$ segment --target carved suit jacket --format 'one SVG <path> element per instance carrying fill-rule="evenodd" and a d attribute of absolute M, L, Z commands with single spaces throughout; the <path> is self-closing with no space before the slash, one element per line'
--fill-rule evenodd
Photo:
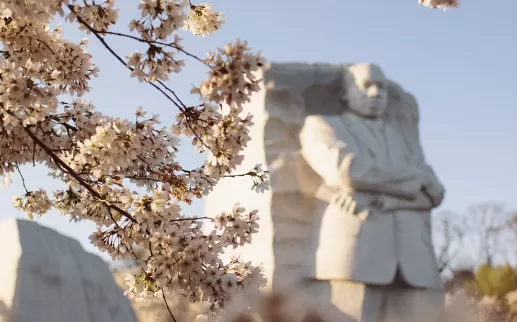
<path fill-rule="evenodd" d="M 416 286 L 441 288 L 441 282 L 438 275 L 430 234 L 429 219 L 431 203 L 422 193 L 422 185 L 428 181 L 427 174 L 415 166 L 410 167 L 407 163 L 412 157 L 400 140 L 400 136 L 393 128 L 376 121 L 369 121 L 352 114 L 346 114 L 339 116 L 308 116 L 300 134 L 300 139 L 303 157 L 312 170 L 322 179 L 325 189 L 315 189 L 320 199 L 328 199 L 329 203 L 314 212 L 321 217 L 316 222 L 313 246 L 316 256 L 314 266 L 309 268 L 310 276 L 319 279 L 343 279 L 375 284 L 388 284 L 392 281 L 398 266 L 405 272 L 409 272 L 410 283 Z M 384 138 L 377 136 L 370 126 L 388 126 L 383 129 Z M 401 247 L 404 251 L 398 252 Z"/>

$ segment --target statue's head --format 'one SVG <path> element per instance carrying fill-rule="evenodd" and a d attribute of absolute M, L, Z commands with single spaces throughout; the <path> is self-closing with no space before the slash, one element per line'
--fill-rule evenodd
<path fill-rule="evenodd" d="M 345 75 L 344 83 L 345 97 L 349 109 L 362 116 L 370 118 L 377 118 L 383 115 L 388 105 L 388 98 L 387 81 L 382 71 L 377 65 L 366 63 L 362 63 L 348 66 Z"/>

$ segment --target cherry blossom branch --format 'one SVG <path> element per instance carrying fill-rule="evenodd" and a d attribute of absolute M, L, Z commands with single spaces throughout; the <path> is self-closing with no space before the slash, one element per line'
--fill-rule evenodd
<path fill-rule="evenodd" d="M 120 213 L 131 221 L 135 223 L 137 222 L 131 214 L 117 206 L 112 204 L 106 200 L 94 189 L 76 172 L 71 168 L 58 156 L 42 141 L 31 131 L 28 127 L 22 126 L 23 129 L 39 147 L 47 153 L 57 165 L 59 165 L 62 170 L 64 169 L 70 175 L 96 198 L 103 202 L 108 209 L 113 209 Z M 173 220 L 178 222 L 183 221 L 194 221 L 206 219 L 214 219 L 209 217 L 185 217 L 183 218 L 177 218 Z M 25 185 L 25 181 L 22 176 L 23 181 L 23 185 L 26 191 L 28 191 Z M 118 226 L 118 222 L 114 221 L 117 226 Z M 20 170 L 17 164 L 18 172 Z"/>
<path fill-rule="evenodd" d="M 37 39 L 37 41 L 41 43 L 46 47 L 47 47 L 52 54 L 55 55 L 55 53 L 49 45 L 40 39 Z"/>
<path fill-rule="evenodd" d="M 104 203 L 108 209 L 113 209 L 120 213 L 131 221 L 135 223 L 137 222 L 131 214 L 117 206 L 112 204 L 106 200 L 96 191 L 82 178 L 53 152 L 47 145 L 43 142 L 31 131 L 26 127 L 22 127 L 26 133 L 30 136 L 37 145 L 41 148 L 52 158 L 54 162 L 58 164 L 65 169 L 68 174 L 69 174 L 94 196 L 96 198 Z M 213 219 L 209 217 L 185 217 L 183 218 L 177 218 L 173 220 L 178 222 L 183 221 L 195 221 L 205 219 Z"/>
<path fill-rule="evenodd" d="M 131 71 L 135 71 L 132 67 L 128 66 L 122 57 L 115 52 L 115 51 L 106 41 L 100 34 L 99 32 L 89 25 L 86 21 L 76 14 L 72 5 L 68 5 L 68 8 L 76 15 L 76 19 L 91 32 L 94 34 L 94 35 L 111 54 L 121 63 L 127 68 Z M 168 95 L 161 89 L 156 85 L 149 81 L 145 82 L 149 84 L 158 90 L 172 102 L 177 107 L 183 112 L 183 109 L 181 105 L 173 99 Z M 171 91 L 173 90 L 168 89 Z"/>
<path fill-rule="evenodd" d="M 213 68 L 202 59 L 195 55 L 190 53 L 185 50 L 180 46 L 176 45 L 173 43 L 167 43 L 154 40 L 147 40 L 140 37 L 138 37 L 122 33 L 116 32 L 104 31 L 100 31 L 96 31 L 102 34 L 104 34 L 118 36 L 127 38 L 135 40 L 139 42 L 146 43 L 150 45 L 160 45 L 173 48 L 194 59 L 200 62 L 205 65 L 211 69 Z"/>
<path fill-rule="evenodd" d="M 174 315 L 169 307 L 167 300 L 165 297 L 164 293 L 163 288 L 160 288 L 164 302 L 167 308 L 170 315 L 174 322 L 178 322 L 177 321 Z M 135 253 L 131 245 L 127 245 L 129 249 L 129 250 L 135 259 L 137 263 L 140 261 L 138 257 Z M 112 212 L 111 214 L 111 209 L 108 208 L 108 212 L 110 216 L 111 219 L 119 229 L 122 229 L 114 218 Z M 152 246 L 151 248 L 151 243 L 149 243 L 149 249 L 151 256 L 153 255 Z M 140 268 L 145 275 L 146 273 L 145 269 L 141 265 Z"/>
<path fill-rule="evenodd" d="M 214 218 L 208 217 L 186 217 L 182 218 L 178 218 L 173 221 L 179 222 L 182 221 L 190 221 L 194 222 L 195 221 L 209 219 L 207 220 L 211 220 Z"/>
<path fill-rule="evenodd" d="M 255 177 L 260 175 L 257 174 L 256 168 L 252 170 L 245 173 L 237 174 L 229 174 L 222 176 L 225 178 L 233 178 L 249 176 Z M 181 168 L 180 170 L 184 172 L 189 174 L 193 172 L 193 170 L 189 170 Z M 269 174 L 269 171 L 261 171 L 261 173 Z"/>
<path fill-rule="evenodd" d="M 193 5 L 185 16 L 186 3 L 165 5 L 160 1 L 145 1 L 138 6 L 142 13 L 141 20 L 132 20 L 129 28 L 136 28 L 149 46 L 145 54 L 135 53 L 126 58 L 111 47 L 107 31 L 109 26 L 116 24 L 118 14 L 111 0 L 100 3 L 85 0 L 82 4 L 56 1 L 30 2 L 6 0 L 8 29 L 0 34 L 0 40 L 7 51 L 5 55 L 21 50 L 21 54 L 12 55 L 0 62 L 1 130 L 5 132 L 6 155 L 2 155 L 3 171 L 12 174 L 16 168 L 31 161 L 44 163 L 53 177 L 60 178 L 69 188 L 54 191 L 54 200 L 49 199 L 45 189 L 27 193 L 14 201 L 15 207 L 26 212 L 29 218 L 41 217 L 53 207 L 65 215 L 96 222 L 98 230 L 89 237 L 92 243 L 115 258 L 135 257 L 144 274 L 127 279 L 129 287 L 127 295 L 143 299 L 162 296 L 173 290 L 183 293 L 193 301 L 208 300 L 211 310 L 219 311 L 238 288 L 263 285 L 261 268 L 239 260 L 231 260 L 229 264 L 217 259 L 228 246 L 238 247 L 251 242 L 251 236 L 259 227 L 256 211 L 247 212 L 239 205 L 212 218 L 183 216 L 178 204 L 209 193 L 209 189 L 241 162 L 241 153 L 249 137 L 250 116 L 240 116 L 241 107 L 259 87 L 252 74 L 265 65 L 261 55 L 251 53 L 247 43 L 239 40 L 212 54 L 204 61 L 181 48 L 179 38 L 168 44 L 166 39 L 178 30 L 184 22 L 194 35 L 206 36 L 218 30 L 223 22 L 221 14 L 212 10 L 210 4 Z M 74 43 L 60 38 L 59 29 L 49 29 L 48 24 L 63 8 L 67 13 L 66 21 L 75 21 L 81 30 L 89 31 L 101 44 L 141 82 L 147 82 L 168 99 L 180 111 L 177 122 L 171 130 L 157 129 L 158 117 L 141 120 L 145 112 L 138 109 L 135 122 L 105 115 L 81 99 L 67 106 L 60 106 L 59 97 L 66 94 L 79 97 L 89 90 L 89 81 L 98 74 L 91 56 L 85 49 L 87 42 Z M 197 106 L 187 106 L 166 83 L 172 73 L 179 73 L 185 63 L 183 54 L 210 67 L 208 78 L 192 91 L 205 103 Z M 177 147 L 176 135 L 188 137 L 199 152 L 211 150 L 210 161 L 188 174 L 181 173 L 175 158 Z M 138 259 L 131 246 L 149 248 L 151 257 Z M 199 220 L 210 220 L 214 226 L 213 231 L 207 235 Z M 148 192 L 140 193 L 129 188 L 133 184 L 146 187 Z M 264 179 L 255 172 L 254 183 L 262 184 Z M 212 277 L 212 284 L 206 286 L 202 276 Z M 227 104 L 230 109 L 226 114 L 217 107 Z M 173 319 L 171 307 L 165 303 Z"/>
<path fill-rule="evenodd" d="M 173 320 L 173 322 L 177 322 L 177 321 L 174 316 L 170 308 L 167 300 L 163 291 L 162 289 L 162 297 L 166 306 L 167 309 L 169 313 Z"/>
<path fill-rule="evenodd" d="M 248 176 L 257 176 L 257 175 L 256 171 L 253 170 L 246 173 L 229 175 L 224 175 L 225 178 L 232 178 Z M 269 171 L 263 171 L 263 173 L 265 173 L 269 174 Z"/>
<path fill-rule="evenodd" d="M 90 31 L 96 36 L 96 37 L 111 54 L 129 70 L 134 71 L 134 69 L 126 64 L 126 63 L 111 47 L 100 34 L 85 21 L 80 17 L 76 15 L 76 19 Z M 165 85 L 161 80 L 157 82 L 174 95 L 178 99 L 179 103 L 170 97 L 164 90 L 160 88 L 155 84 L 147 80 L 145 81 L 160 92 L 172 102 L 180 111 L 185 112 L 186 110 L 186 106 L 178 97 L 172 89 Z M 211 150 L 202 139 L 199 135 L 193 128 L 189 121 L 186 121 L 187 125 L 192 132 L 200 141 L 207 149 Z M 75 13 L 73 6 L 69 5 L 70 10 Z"/>
<path fill-rule="evenodd" d="M 29 194 L 29 190 L 27 188 L 24 177 L 20 169 L 18 164 L 16 164 L 16 167 L 17 171 L 19 174 L 22 180 L 22 184 L 27 194 L 28 192 Z"/>
<path fill-rule="evenodd" d="M 187 107 L 181 100 L 174 91 L 167 86 L 161 80 L 157 80 L 157 82 L 165 88 L 165 90 L 169 91 L 178 101 L 181 104 L 183 108 L 183 110 L 180 108 L 183 112 L 187 109 Z"/>
<path fill-rule="evenodd" d="M 106 200 L 82 178 L 60 158 L 43 142 L 31 131 L 28 127 L 22 126 L 23 129 L 39 147 L 47 153 L 55 163 L 66 169 L 66 172 L 70 175 L 96 198 L 104 203 L 108 208 L 112 208 L 131 221 L 137 223 L 133 216 L 126 211 L 117 206 L 111 204 Z"/>

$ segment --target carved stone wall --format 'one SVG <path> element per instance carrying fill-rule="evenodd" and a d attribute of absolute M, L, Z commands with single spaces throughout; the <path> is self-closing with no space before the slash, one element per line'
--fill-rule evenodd
<path fill-rule="evenodd" d="M 33 222 L 17 219 L 10 219 L 0 223 L 1 264 L 0 269 L 0 321 L 18 322 L 35 321 L 70 322 L 136 322 L 136 318 L 128 300 L 115 283 L 108 265 L 98 256 L 84 251 L 77 241 Z"/>
<path fill-rule="evenodd" d="M 223 210 L 229 210 L 235 203 L 239 202 L 248 209 L 258 209 L 260 217 L 260 229 L 252 244 L 238 249 L 231 254 L 241 254 L 244 259 L 251 260 L 256 264 L 263 263 L 269 282 L 269 288 L 281 288 L 299 280 L 306 274 L 307 264 L 313 261 L 308 247 L 314 227 L 319 221 L 314 218 L 313 209 L 323 200 L 328 200 L 328 192 L 322 184 L 321 180 L 305 162 L 300 154 L 299 133 L 306 117 L 313 114 L 326 115 L 340 114 L 346 108 L 346 101 L 341 99 L 345 93 L 343 84 L 348 65 L 344 64 L 273 63 L 259 78 L 263 78 L 262 90 L 254 95 L 244 111 L 253 113 L 255 124 L 250 133 L 252 138 L 245 151 L 244 163 L 237 169 L 236 173 L 247 172 L 257 163 L 261 163 L 270 173 L 272 189 L 262 194 L 257 194 L 250 189 L 252 181 L 248 178 L 230 179 L 223 180 L 205 200 L 205 214 L 211 216 Z M 418 137 L 418 107 L 415 98 L 392 81 L 388 81 L 389 103 L 385 117 L 403 131 L 408 138 L 416 138 L 406 143 L 414 146 L 415 154 L 423 157 Z M 317 199 L 306 195 L 317 195 Z"/>
<path fill-rule="evenodd" d="M 248 209 L 259 209 L 260 225 L 259 232 L 251 244 L 237 250 L 231 254 L 240 254 L 244 259 L 263 264 L 266 270 L 270 287 L 281 288 L 299 280 L 303 276 L 307 257 L 306 244 L 309 240 L 312 229 L 312 208 L 317 200 L 305 197 L 301 189 L 317 189 L 319 177 L 307 166 L 301 158 L 298 135 L 305 118 L 309 114 L 338 114 L 342 108 L 338 99 L 345 65 L 318 64 L 280 63 L 274 64 L 261 76 L 264 80 L 261 91 L 256 94 L 245 108 L 246 113 L 250 112 L 254 114 L 255 125 L 251 130 L 251 139 L 245 151 L 245 159 L 235 173 L 247 172 L 257 163 L 261 163 L 270 173 L 272 189 L 262 194 L 258 194 L 250 189 L 252 184 L 249 178 L 235 178 L 223 180 L 205 200 L 205 213 L 211 216 L 223 210 L 229 210 L 235 203 L 239 202 Z M 320 99 L 334 100 L 331 102 L 321 102 Z M 321 110 L 324 105 L 327 110 Z"/>

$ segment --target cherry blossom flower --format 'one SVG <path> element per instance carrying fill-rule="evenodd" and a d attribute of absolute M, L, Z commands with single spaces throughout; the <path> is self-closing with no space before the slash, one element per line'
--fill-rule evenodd
<path fill-rule="evenodd" d="M 76 20 L 78 17 L 88 25 L 94 29 L 101 32 L 107 31 L 109 26 L 115 24 L 118 18 L 118 9 L 114 9 L 113 6 L 116 0 L 105 0 L 102 4 L 90 3 L 83 3 L 82 5 L 75 3 L 72 7 L 67 19 L 67 20 L 72 21 Z M 91 32 L 85 25 L 81 25 L 79 28 L 88 32 Z"/>
<path fill-rule="evenodd" d="M 20 197 L 14 197 L 13 202 L 16 208 L 21 210 L 27 213 L 30 219 L 34 219 L 34 215 L 40 217 L 49 211 L 51 206 L 51 202 L 45 190 L 41 189 L 35 191 L 29 191 L 24 195 Z"/>
<path fill-rule="evenodd" d="M 419 0 L 419 3 L 426 7 L 439 9 L 446 10 L 450 8 L 456 8 L 460 5 L 459 4 L 458 0 Z"/>
<path fill-rule="evenodd" d="M 189 11 L 188 19 L 185 20 L 185 24 L 184 29 L 189 30 L 195 35 L 201 35 L 203 38 L 210 35 L 219 30 L 224 22 L 222 13 L 218 13 L 213 10 L 211 4 L 207 3 L 203 3 L 197 6 L 192 5 Z"/>
<path fill-rule="evenodd" d="M 3 176 L 1 184 L 1 187 L 4 188 L 12 184 L 12 177 L 14 173 L 15 172 L 6 172 Z"/>

